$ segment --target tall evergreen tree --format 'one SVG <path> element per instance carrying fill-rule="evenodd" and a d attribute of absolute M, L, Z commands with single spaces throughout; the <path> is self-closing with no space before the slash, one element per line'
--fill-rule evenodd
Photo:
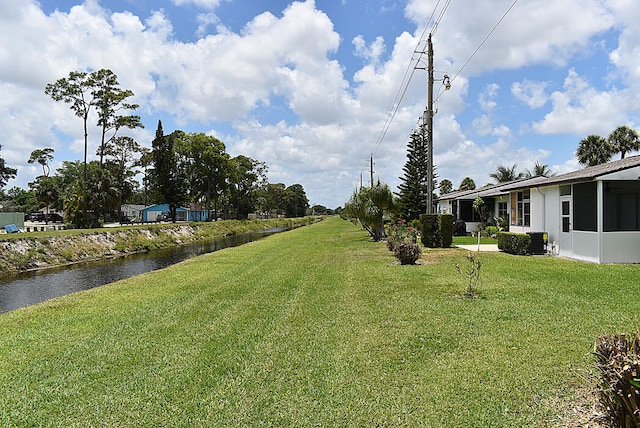
<path fill-rule="evenodd" d="M 152 143 L 152 153 L 154 169 L 154 187 L 158 203 L 168 203 L 171 218 L 175 221 L 176 215 L 176 209 L 186 201 L 186 179 L 181 167 L 178 162 L 174 146 L 177 140 L 183 137 L 184 132 L 180 131 L 175 131 L 171 134 L 166 136 L 164 135 L 161 121 L 159 120 L 155 137 Z"/>
<path fill-rule="evenodd" d="M 398 205 L 399 215 L 408 220 L 418 219 L 420 214 L 425 213 L 427 208 L 428 180 L 429 175 L 428 166 L 428 154 L 427 139 L 425 135 L 419 131 L 415 131 L 411 136 L 408 146 L 407 160 L 403 168 L 404 176 L 400 178 L 402 182 L 398 187 Z M 436 175 L 434 172 L 434 190 L 436 187 Z"/>

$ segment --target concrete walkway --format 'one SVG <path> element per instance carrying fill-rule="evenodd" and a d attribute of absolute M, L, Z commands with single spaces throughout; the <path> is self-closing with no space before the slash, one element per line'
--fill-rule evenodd
<path fill-rule="evenodd" d="M 480 252 L 498 252 L 499 250 L 497 245 L 495 244 L 480 244 Z M 470 251 L 474 251 L 476 252 L 478 251 L 478 247 L 477 243 L 472 245 L 456 245 L 456 247 Z"/>

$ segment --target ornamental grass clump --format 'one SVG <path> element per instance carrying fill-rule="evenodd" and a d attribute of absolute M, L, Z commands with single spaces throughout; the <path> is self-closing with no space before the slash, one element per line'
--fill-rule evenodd
<path fill-rule="evenodd" d="M 633 427 L 640 427 L 640 335 L 636 332 L 629 340 L 625 334 L 600 336 L 596 341 L 594 352 L 597 358 L 597 367 L 600 372 L 600 383 L 598 392 L 600 403 L 611 426 L 628 428 Z"/>
<path fill-rule="evenodd" d="M 415 227 L 408 225 L 406 220 L 403 219 L 387 228 L 387 245 L 389 250 L 394 252 L 395 255 L 402 265 L 411 265 L 415 264 L 422 254 L 420 246 L 417 243 L 418 231 Z"/>

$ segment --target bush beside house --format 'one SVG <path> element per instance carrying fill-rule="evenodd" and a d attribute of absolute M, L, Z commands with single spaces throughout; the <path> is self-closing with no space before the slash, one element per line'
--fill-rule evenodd
<path fill-rule="evenodd" d="M 531 236 L 527 234 L 521 234 L 509 232 L 501 232 L 497 234 L 498 246 L 500 250 L 510 254 L 521 255 L 525 255 L 529 252 Z"/>

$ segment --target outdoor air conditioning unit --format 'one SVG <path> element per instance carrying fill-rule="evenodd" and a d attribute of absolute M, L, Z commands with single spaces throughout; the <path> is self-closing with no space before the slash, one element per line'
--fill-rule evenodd
<path fill-rule="evenodd" d="M 529 252 L 530 255 L 543 255 L 547 253 L 548 236 L 548 232 L 527 232 L 531 239 L 530 241 Z"/>

